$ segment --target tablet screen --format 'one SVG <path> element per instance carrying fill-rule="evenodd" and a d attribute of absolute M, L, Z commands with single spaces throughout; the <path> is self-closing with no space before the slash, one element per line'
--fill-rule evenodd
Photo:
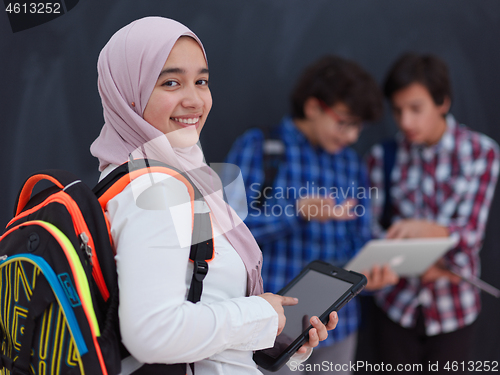
<path fill-rule="evenodd" d="M 268 355 L 275 358 L 285 349 L 310 325 L 309 321 L 312 316 L 320 316 L 347 291 L 351 288 L 353 284 L 313 270 L 309 270 L 285 295 L 298 298 L 298 304 L 293 306 L 284 306 L 286 322 L 283 332 L 277 338 L 274 347 L 269 349 L 263 351 Z"/>

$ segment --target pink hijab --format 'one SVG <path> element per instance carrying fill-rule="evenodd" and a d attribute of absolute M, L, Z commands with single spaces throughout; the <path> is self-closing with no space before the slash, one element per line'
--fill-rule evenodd
<path fill-rule="evenodd" d="M 129 161 L 129 154 L 140 158 L 145 151 L 148 158 L 162 161 L 187 173 L 204 196 L 214 218 L 231 244 L 239 254 L 245 265 L 248 277 L 247 295 L 257 295 L 263 292 L 261 275 L 262 254 L 250 231 L 233 210 L 223 201 L 221 181 L 217 174 L 205 164 L 202 150 L 198 144 L 187 148 L 173 148 L 165 135 L 143 119 L 143 113 L 160 73 L 171 50 L 179 37 L 185 35 L 192 37 L 203 47 L 201 42 L 193 32 L 183 25 L 173 20 L 160 17 L 147 17 L 135 21 L 117 31 L 101 51 L 98 62 L 98 87 L 102 102 L 105 122 L 100 134 L 91 146 L 91 153 L 99 159 L 99 167 L 101 171 L 110 164 L 121 164 Z"/>

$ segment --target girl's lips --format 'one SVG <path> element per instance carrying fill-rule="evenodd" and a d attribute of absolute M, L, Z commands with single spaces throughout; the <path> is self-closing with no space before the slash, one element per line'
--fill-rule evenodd
<path fill-rule="evenodd" d="M 171 117 L 171 120 L 176 122 L 182 126 L 185 127 L 193 126 L 198 127 L 199 125 L 201 116 L 198 116 L 194 117 Z"/>

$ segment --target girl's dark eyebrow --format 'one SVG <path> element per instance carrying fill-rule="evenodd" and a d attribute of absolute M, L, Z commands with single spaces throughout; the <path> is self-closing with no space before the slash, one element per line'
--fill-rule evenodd
<path fill-rule="evenodd" d="M 186 72 L 184 69 L 180 68 L 169 68 L 161 71 L 159 75 L 159 79 L 162 75 L 169 74 L 185 74 Z M 208 74 L 209 72 L 208 68 L 202 68 L 199 70 L 199 74 Z"/>

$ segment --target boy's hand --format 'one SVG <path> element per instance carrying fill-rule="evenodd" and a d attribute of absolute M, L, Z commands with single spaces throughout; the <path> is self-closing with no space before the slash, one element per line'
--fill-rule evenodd
<path fill-rule="evenodd" d="M 423 284 L 433 282 L 440 278 L 445 278 L 449 279 L 451 283 L 458 284 L 461 280 L 460 276 L 457 275 L 448 270 L 443 259 L 440 259 L 425 272 L 420 278 Z"/>
<path fill-rule="evenodd" d="M 334 199 L 323 197 L 308 197 L 304 198 L 297 199 L 297 205 L 298 211 L 303 218 L 308 221 L 314 220 L 322 222 L 333 220 L 352 220 L 356 218 L 354 211 L 357 201 L 356 199 L 347 199 L 341 204 L 336 204 Z"/>
<path fill-rule="evenodd" d="M 434 222 L 420 219 L 403 219 L 391 225 L 386 234 L 386 239 L 418 238 L 435 237 L 448 237 L 449 235 L 448 229 Z"/>
<path fill-rule="evenodd" d="M 399 277 L 397 273 L 392 270 L 387 264 L 382 267 L 375 265 L 369 270 L 363 270 L 362 273 L 366 276 L 367 280 L 367 284 L 365 288 L 368 291 L 372 291 L 380 289 L 390 285 L 395 285 L 399 281 Z"/>

